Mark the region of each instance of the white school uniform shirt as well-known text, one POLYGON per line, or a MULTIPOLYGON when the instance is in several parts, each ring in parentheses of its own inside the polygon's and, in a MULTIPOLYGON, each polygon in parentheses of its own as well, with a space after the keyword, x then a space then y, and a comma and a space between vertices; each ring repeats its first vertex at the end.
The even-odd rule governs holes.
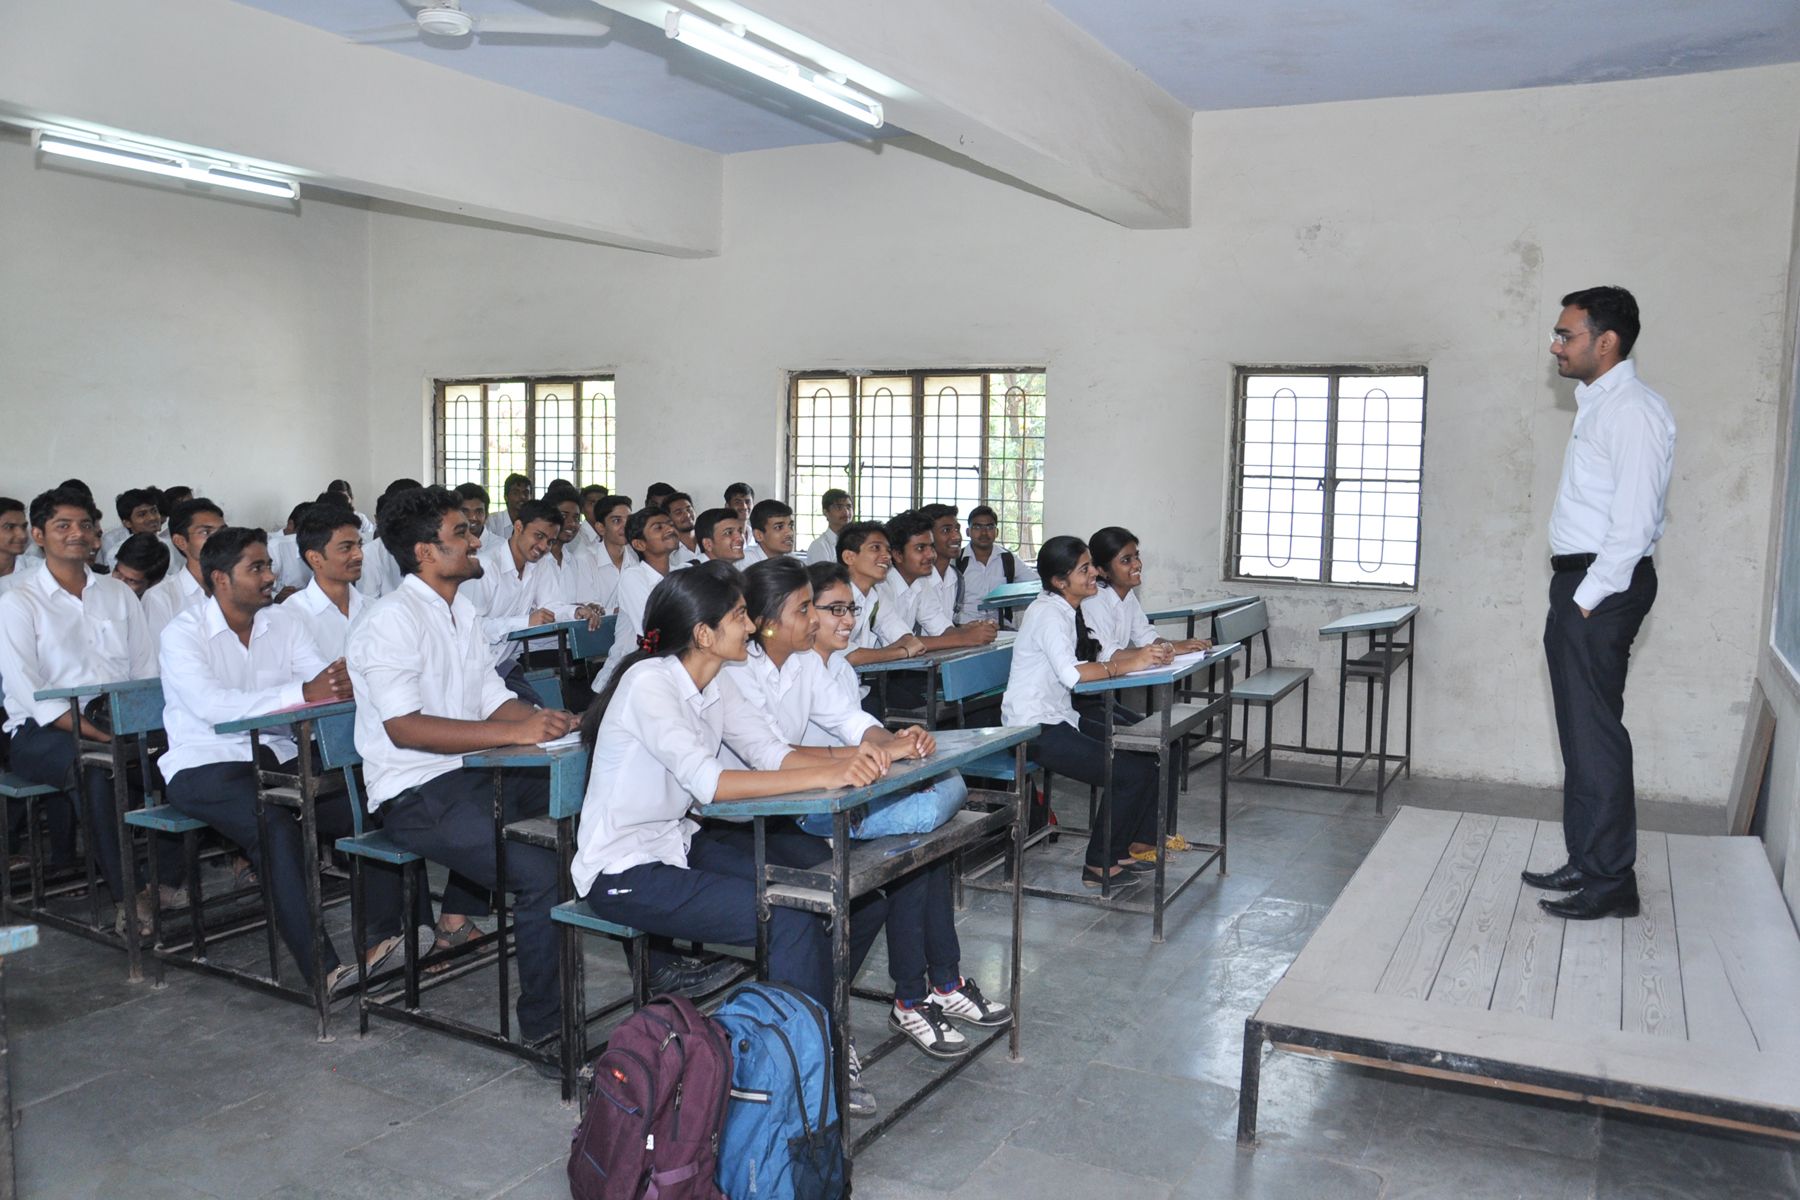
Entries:
POLYGON ((375 538, 376 528, 374 522, 367 516, 359 511, 352 512, 357 522, 362 537, 365 544, 373 542, 375 538))
POLYGON ((697 547, 691 550, 678 541, 676 547, 671 556, 671 569, 679 569, 707 561, 706 556, 697 547))
POLYGON ((398 589, 403 574, 398 564, 382 541, 378 538, 365 541, 363 570, 353 587, 371 601, 398 589))
POLYGON ((477 555, 484 569, 481 577, 463 581, 458 594, 469 599, 477 611, 491 649, 492 661, 503 674, 523 652, 523 643, 509 640, 507 635, 528 625, 531 613, 542 605, 540 591, 546 577, 538 573, 542 563, 527 563, 522 572, 514 566, 512 551, 508 542, 483 543, 477 555))
POLYGON ((416 575, 408 575, 396 591, 371 604, 351 630, 345 656, 356 696, 355 743, 363 762, 370 811, 404 791, 461 768, 463 756, 399 748, 389 739, 384 721, 413 713, 471 722, 489 718, 513 696, 494 669, 492 652, 473 604, 459 592, 449 606, 416 575))
POLYGON ((510 538, 514 529, 515 522, 503 506, 497 510, 489 513, 482 536, 484 543, 493 540, 504 541, 510 538))
POLYGON ((805 559, 809 564, 828 563, 836 563, 838 559, 837 552, 838 534, 828 529, 810 544, 805 554, 805 559))
POLYGON ((44 569, 44 560, 40 558, 29 558, 22 554, 15 557, 13 568, 9 573, 0 577, 0 596, 22 585, 29 580, 34 572, 44 569))
POLYGON ((152 639, 157 639, 172 620, 183 612, 204 602, 207 598, 198 581, 188 569, 184 559, 177 553, 172 560, 169 572, 162 581, 146 591, 142 599, 142 605, 152 639))
POLYGON ((909 633, 925 636, 937 636, 951 629, 949 615, 942 607, 935 574, 929 573, 907 583, 897 568, 893 568, 872 593, 883 602, 884 609, 890 609, 909 633))
POLYGON ((99 565, 111 567, 118 549, 131 535, 128 527, 123 524, 106 529, 102 535, 100 546, 96 561, 99 565))
MULTIPOLYGON (((850 586, 854 602, 860 607, 850 634, 850 649, 878 649, 898 641, 912 632, 910 624, 902 621, 900 613, 886 601, 885 578, 867 593, 862 592, 853 581, 850 586)), ((888 578, 894 578, 896 573, 890 570, 888 578)))
POLYGON ((649 596, 665 577, 649 564, 640 560, 623 573, 617 595, 618 605, 613 646, 594 681, 593 692, 602 692, 625 658, 637 650, 637 642, 644 629, 644 616, 649 596))
POLYGON ((281 533, 268 535, 268 543, 278 591, 290 588, 304 589, 312 580, 312 571, 306 564, 297 544, 297 535, 281 533))
POLYGON ((962 593, 956 612, 956 620, 961 623, 982 619, 994 619, 995 613, 979 610, 979 604, 989 594, 1006 583, 1003 553, 1013 553, 1015 568, 1012 582, 1035 581, 1038 577, 1033 566, 1016 553, 996 543, 986 564, 981 563, 969 549, 958 561, 967 560, 962 572, 962 593))
POLYGON ((958 602, 961 586, 961 577, 952 566, 945 566, 941 573, 935 566, 930 570, 925 578, 935 588, 937 605, 950 624, 964 623, 957 619, 958 602))
MULTIPOLYGON (((267 606, 255 614, 248 647, 229 626, 215 597, 180 614, 165 628, 157 652, 164 697, 164 722, 170 746, 159 763, 166 779, 173 779, 181 770, 216 763, 253 761, 250 734, 216 734, 215 725, 304 703, 303 686, 326 667, 304 623, 284 606, 267 606)), ((299 754, 290 728, 262 730, 260 740, 284 764, 299 754)))
POLYGON ((1002 722, 1008 726, 1064 724, 1079 730, 1078 718, 1073 705, 1071 689, 1079 682, 1079 662, 1076 656, 1076 609, 1056 593, 1044 592, 1025 609, 1013 647, 1010 672, 1002 703, 1002 722))
POLYGON ((1082 601, 1082 614, 1090 632, 1100 645, 1097 661, 1109 661, 1118 650, 1153 644, 1159 636, 1148 618, 1134 589, 1121 598, 1113 587, 1102 584, 1094 596, 1082 601))
MULTIPOLYGON (((768 716, 779 738, 788 745, 857 745, 870 728, 880 728, 880 723, 861 708, 853 667, 849 669, 852 689, 846 694, 828 672, 825 661, 813 650, 790 655, 779 668, 759 648, 752 648, 745 661, 728 663, 721 675, 727 684, 751 711, 768 716)), ((736 750, 728 741, 727 751, 736 750)))
POLYGON ((593 551, 598 549, 602 541, 601 535, 586 519, 582 519, 579 523, 576 537, 571 545, 576 548, 586 551, 593 551))
POLYGON ((754 534, 747 531, 744 546, 744 556, 736 565, 741 570, 746 570, 757 562, 764 561, 769 557, 762 547, 754 538, 754 534))
POLYGON ((290 611, 304 625, 318 652, 327 663, 343 657, 351 626, 372 602, 353 586, 349 590, 349 616, 343 614, 314 578, 301 592, 290 597, 281 607, 290 611))
POLYGON ((1635 363, 1626 359, 1590 384, 1577 385, 1574 392, 1578 407, 1549 524, 1550 549, 1553 555, 1594 553, 1596 557, 1572 596, 1578 607, 1591 610, 1608 596, 1626 590, 1639 560, 1652 554, 1665 529, 1665 498, 1672 471, 1677 429, 1666 400, 1637 379, 1635 363))
POLYGON ((627 545, 623 548, 621 560, 615 566, 605 545, 602 543, 595 548, 595 579, 600 592, 597 600, 608 613, 617 611, 619 604, 619 585, 624 573, 642 560, 632 547, 627 545))
POLYGON ((46 567, 27 574, 22 583, 0 596, 0 693, 6 712, 5 731, 14 732, 29 718, 46 727, 70 711, 67 700, 37 702, 34 695, 41 690, 156 676, 156 652, 143 609, 130 589, 120 582, 87 571, 81 598, 66 591, 46 567))
POLYGON ((598 874, 613 874, 651 861, 685 869, 690 841, 699 824, 687 815, 695 805, 711 804, 726 764, 717 756, 728 737, 738 755, 758 770, 778 770, 791 750, 775 734, 764 716, 745 707, 718 677, 700 691, 674 654, 635 663, 621 682, 600 724, 580 818, 571 875, 577 893, 586 896, 598 874))

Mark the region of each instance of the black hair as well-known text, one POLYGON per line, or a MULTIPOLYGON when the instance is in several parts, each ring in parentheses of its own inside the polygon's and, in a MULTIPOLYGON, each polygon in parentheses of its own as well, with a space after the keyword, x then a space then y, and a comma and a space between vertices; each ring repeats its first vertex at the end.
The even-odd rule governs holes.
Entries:
POLYGON ((998 515, 992 507, 984 504, 971 508, 967 520, 972 523, 979 518, 984 516, 989 518, 997 525, 999 521, 998 515))
POLYGON ((674 491, 664 497, 661 506, 665 512, 679 501, 687 501, 690 505, 694 502, 691 495, 682 491, 674 491))
POLYGON ((299 521, 296 536, 296 545, 304 563, 307 553, 323 553, 337 530, 347 527, 360 528, 360 522, 341 496, 334 493, 335 501, 316 503, 308 507, 299 521))
POLYGON ((420 543, 437 543, 443 518, 448 513, 461 514, 460 498, 445 488, 432 486, 417 488, 388 496, 379 529, 379 538, 404 575, 418 574, 419 568, 415 547, 420 543))
POLYGON ((1621 359, 1629 357, 1641 329, 1637 302, 1632 294, 1624 288, 1615 286, 1601 286, 1572 292, 1562 297, 1562 307, 1577 307, 1585 312, 1588 327, 1595 339, 1607 332, 1614 332, 1618 337, 1621 359))
POLYGON ((29 507, 28 518, 30 525, 42 531, 56 510, 61 507, 71 507, 83 510, 95 523, 101 519, 101 513, 90 494, 73 488, 59 486, 35 496, 29 507))
POLYGON ((790 506, 779 500, 771 499, 760 500, 752 509, 750 515, 750 526, 756 530, 763 530, 771 519, 783 517, 791 518, 794 514, 790 506))
POLYGON ((584 501, 590 496, 603 497, 609 495, 609 489, 603 485, 595 484, 590 484, 580 488, 580 495, 584 501))
POLYGON ((0 496, 0 515, 15 511, 25 512, 26 508, 23 502, 15 498, 6 496, 0 496))
POLYGON ((288 521, 297 525, 304 517, 308 509, 312 507, 315 501, 304 501, 294 506, 288 517, 288 521))
POLYGON ((920 515, 926 519, 933 528, 940 521, 946 517, 957 517, 959 513, 959 508, 953 505, 938 503, 923 505, 918 511, 920 515))
POLYGON ((91 487, 84 481, 78 478, 70 478, 58 485, 59 489, 73 489, 85 493, 91 500, 94 496, 91 487))
POLYGON ((837 547, 840 563, 845 553, 860 553, 869 537, 878 534, 887 539, 887 529, 882 523, 873 521, 851 522, 840 532, 837 547))
POLYGON ((187 485, 173 485, 159 490, 158 495, 159 508, 165 517, 172 517, 175 509, 182 502, 193 497, 193 489, 187 485))
POLYGON ((744 592, 749 614, 760 628, 778 620, 782 609, 790 595, 805 588, 810 594, 811 584, 806 565, 799 560, 784 556, 758 561, 744 572, 744 592))
POLYGON ((694 534, 697 542, 703 542, 714 538, 717 525, 722 521, 728 520, 735 521, 739 519, 735 511, 727 507, 706 509, 697 516, 694 529, 694 534))
POLYGON ((723 497, 728 508, 732 498, 737 495, 754 496, 754 490, 745 482, 739 481, 732 483, 726 487, 723 497))
POLYGON ((200 574, 203 591, 209 596, 214 595, 213 573, 217 572, 230 575, 246 549, 255 544, 267 545, 267 533, 260 528, 224 526, 209 536, 200 554, 200 574))
POLYGON ((595 506, 594 513, 595 519, 603 522, 607 514, 616 508, 623 507, 629 510, 633 507, 630 497, 623 494, 612 493, 601 497, 595 506))
POLYGON ((318 494, 311 503, 315 505, 322 504, 332 507, 348 508, 349 505, 342 493, 331 490, 327 490, 318 494))
POLYGON ((516 519, 518 528, 537 522, 547 523, 560 529, 562 522, 562 515, 559 509, 547 499, 535 499, 526 501, 520 505, 516 519))
POLYGON ((564 502, 573 502, 579 505, 581 500, 581 496, 572 483, 560 480, 553 482, 545 491, 541 501, 554 506, 564 502))
POLYGON ((629 516, 625 528, 625 535, 628 543, 634 543, 644 539, 650 519, 660 516, 666 517, 664 510, 659 507, 646 507, 635 511, 629 516))
POLYGON ((809 564, 806 568, 815 598, 836 584, 850 586, 852 582, 847 568, 840 563, 827 562, 809 564))
POLYGON ((420 481, 414 479, 402 477, 392 481, 385 490, 384 495, 390 495, 419 488, 423 486, 420 481))
MULTIPOLYGON (((932 523, 918 510, 907 510, 896 515, 887 522, 885 529, 891 549, 898 555, 911 539, 922 534, 930 535, 932 531, 932 523)), ((842 535, 840 535, 840 548, 842 544, 842 535)))
POLYGON ((168 530, 171 537, 187 537, 194 517, 203 513, 210 513, 224 520, 223 510, 209 499, 202 497, 194 497, 179 503, 170 517, 168 530))
POLYGON ((332 493, 338 493, 348 502, 353 502, 353 491, 348 481, 343 479, 333 479, 327 486, 325 490, 332 493))
POLYGON ((490 500, 489 493, 479 483, 467 482, 458 486, 455 491, 461 501, 479 500, 485 508, 490 506, 490 500))
POLYGON ((1120 526, 1106 526, 1095 532, 1089 540, 1088 545, 1097 571, 1111 583, 1107 569, 1116 557, 1129 545, 1139 541, 1136 535, 1120 526))
MULTIPOLYGON (((1035 562, 1044 593, 1054 593, 1053 578, 1059 576, 1067 577, 1074 571, 1083 553, 1089 552, 1089 546, 1079 538, 1067 535, 1049 538, 1040 549, 1035 562)), ((1080 606, 1076 604, 1076 655, 1078 660, 1090 662, 1098 660, 1099 642, 1090 633, 1080 606)))
POLYGON ((710 562, 667 574, 647 598, 643 622, 644 632, 638 647, 632 647, 603 691, 587 709, 582 720, 582 741, 591 748, 594 743, 603 717, 621 682, 636 664, 650 658, 678 656, 691 648, 694 627, 701 624, 717 627, 743 597, 743 576, 729 563, 710 562))
POLYGON ((145 488, 129 488, 115 496, 115 509, 121 522, 129 522, 133 511, 142 505, 156 505, 156 498, 145 488))
POLYGON ((165 578, 170 562, 170 552, 168 546, 154 534, 139 533, 129 537, 120 544, 114 555, 114 566, 127 566, 141 573, 149 585, 153 585, 165 578))
POLYGON ((522 484, 529 488, 531 484, 530 478, 523 474, 515 472, 507 476, 503 484, 503 492, 509 491, 517 484, 522 484))
POLYGON ((561 477, 551 480, 546 490, 562 488, 566 488, 573 489, 574 485, 572 481, 561 477))
POLYGON ((821 498, 821 512, 828 512, 831 507, 840 502, 850 502, 851 498, 848 492, 843 489, 834 488, 825 490, 821 498))
POLYGON ((650 505, 654 503, 659 504, 662 502, 653 502, 652 498, 660 496, 665 498, 677 490, 674 485, 661 481, 651 483, 645 492, 646 504, 650 505))

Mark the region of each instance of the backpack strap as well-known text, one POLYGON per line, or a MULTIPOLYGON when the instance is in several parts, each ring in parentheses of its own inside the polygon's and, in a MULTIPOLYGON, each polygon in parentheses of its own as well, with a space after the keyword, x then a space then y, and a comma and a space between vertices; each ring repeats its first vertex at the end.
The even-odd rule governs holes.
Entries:
POLYGON ((1003 550, 1002 554, 1004 578, 1008 584, 1015 582, 1016 558, 1011 551, 1003 550))

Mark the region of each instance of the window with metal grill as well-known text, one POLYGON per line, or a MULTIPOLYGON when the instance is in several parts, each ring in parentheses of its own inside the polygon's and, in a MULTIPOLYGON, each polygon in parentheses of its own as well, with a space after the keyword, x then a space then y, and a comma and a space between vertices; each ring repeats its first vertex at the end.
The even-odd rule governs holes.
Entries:
POLYGON ((502 500, 504 479, 515 472, 529 476, 539 494, 550 479, 565 478, 580 486, 597 483, 612 489, 615 481, 614 380, 610 377, 558 377, 437 381, 435 404, 435 461, 437 481, 451 488, 468 481, 482 484, 497 505, 502 500))
POLYGON ((1231 578, 1409 589, 1417 588, 1426 372, 1422 366, 1353 368, 1241 367, 1237 369, 1234 462, 1226 569, 1231 578))
POLYGON ((1029 559, 1042 543, 1045 373, 1040 367, 1003 370, 958 370, 847 372, 797 372, 791 375, 787 501, 796 511, 802 548, 827 528, 820 501, 824 492, 835 487, 850 493, 856 520, 885 520, 903 510, 934 502, 956 505, 965 521, 971 508, 986 502, 999 515, 999 541, 1029 559))

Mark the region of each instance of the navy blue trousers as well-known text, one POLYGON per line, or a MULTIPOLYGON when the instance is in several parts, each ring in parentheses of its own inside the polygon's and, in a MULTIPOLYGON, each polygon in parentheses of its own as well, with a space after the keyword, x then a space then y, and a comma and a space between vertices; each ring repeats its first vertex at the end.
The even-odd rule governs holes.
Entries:
MULTIPOLYGON (((599 918, 665 937, 721 945, 754 946, 757 930, 753 832, 748 829, 707 829, 696 832, 690 846, 686 869, 661 863, 640 864, 617 873, 598 875, 584 899, 599 918)), ((794 908, 775 905, 769 922, 769 979, 796 987, 830 1010, 834 993, 829 926, 822 917, 794 908)), ((854 901, 851 920, 849 971, 855 978, 887 913, 888 901, 878 893, 854 901)), ((797 833, 769 833, 766 852, 772 864, 811 868, 830 854, 823 840, 797 833)))
MULTIPOLYGON (((397 845, 490 890, 496 885, 493 773, 459 768, 402 793, 380 806, 380 823, 397 845)), ((522 1038, 531 1041, 559 1032, 558 936, 549 914, 558 900, 559 867, 555 850, 508 841, 505 848, 506 889, 514 893, 513 918, 519 977, 518 1021, 522 1038)), ((548 778, 541 772, 505 773, 505 817, 508 822, 548 813, 548 778)), ((447 892, 445 911, 453 910, 447 892)))
MULTIPOLYGON (((1157 773, 1154 760, 1124 751, 1113 754, 1113 787, 1109 800, 1110 848, 1115 861, 1125 859, 1132 841, 1154 846, 1156 839, 1157 773)), ((1081 731, 1064 724, 1047 725, 1031 746, 1030 755, 1050 772, 1092 785, 1103 785, 1106 760, 1103 725, 1083 717, 1081 731)), ((1101 829, 1097 827, 1091 835, 1084 862, 1098 870, 1105 867, 1101 829)))
POLYGON ((889 974, 895 983, 895 998, 913 1003, 925 999, 928 985, 948 990, 960 980, 960 945, 954 922, 952 883, 949 863, 940 861, 902 878, 886 889, 889 906, 886 923, 889 974))

